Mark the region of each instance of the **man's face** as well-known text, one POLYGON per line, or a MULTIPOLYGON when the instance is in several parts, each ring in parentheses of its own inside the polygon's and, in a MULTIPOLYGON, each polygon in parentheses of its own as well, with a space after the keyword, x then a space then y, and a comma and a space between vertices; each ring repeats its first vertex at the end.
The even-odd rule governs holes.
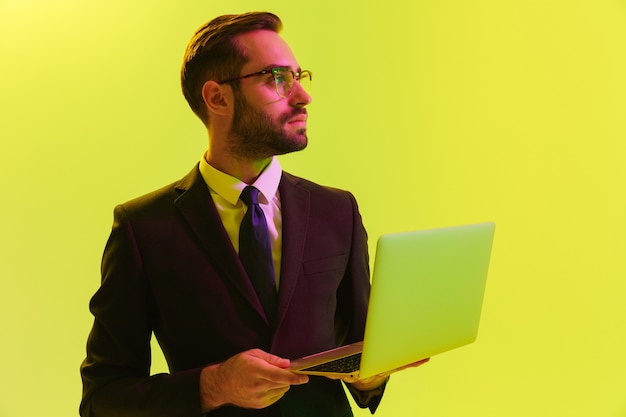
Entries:
MULTIPOLYGON (((299 83, 295 82, 290 95, 284 98, 277 94, 273 74, 265 74, 241 80, 240 88, 234 91, 235 104, 229 144, 232 152, 240 156, 256 159, 302 150, 307 146, 306 124, 307 114, 305 107, 311 102, 311 98, 303 89, 299 83)), ((243 67, 241 75, 257 72, 272 67, 287 67, 298 73, 300 69, 289 47, 279 35, 271 31, 256 31, 241 36, 238 40, 250 58, 249 62, 243 67)))
POLYGON ((249 157, 253 159, 261 159, 273 155, 279 155, 302 150, 307 146, 308 139, 306 133, 306 120, 307 114, 305 108, 295 108, 288 112, 278 116, 277 120, 272 119, 269 114, 250 104, 241 92, 237 91, 235 95, 235 107, 230 138, 231 151, 237 155, 249 157), (294 118, 305 122, 297 123, 293 122, 294 118))

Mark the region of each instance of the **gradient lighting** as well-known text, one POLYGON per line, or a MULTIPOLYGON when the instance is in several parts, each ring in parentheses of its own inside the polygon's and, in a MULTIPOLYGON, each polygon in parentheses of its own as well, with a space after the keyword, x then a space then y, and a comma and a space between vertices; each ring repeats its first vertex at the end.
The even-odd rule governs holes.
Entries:
MULTIPOLYGON (((284 34, 303 67, 315 72, 313 102, 309 109, 309 149, 280 159, 285 169, 321 183, 352 190, 357 197, 372 244, 381 233, 494 220, 498 225, 479 336, 474 344, 437 357, 428 364, 393 377, 377 416, 622 417, 626 414, 626 283, 626 144, 626 4, 621 0, 498 0, 407 2, 315 1, 314 5, 298 2, 260 1, 216 2, 193 0, 79 2, 74 0, 0 1, 0 185, 4 196, 0 208, 0 315, 2 366, 0 416, 76 416, 81 388, 78 371, 91 321, 87 302, 99 283, 99 261, 111 226, 113 205, 176 180, 189 171, 206 146, 206 134, 181 97, 178 76, 183 50, 195 28, 218 14, 264 9, 278 13, 285 22, 284 34)), ((154 373, 167 370, 162 357, 155 354, 154 373)))

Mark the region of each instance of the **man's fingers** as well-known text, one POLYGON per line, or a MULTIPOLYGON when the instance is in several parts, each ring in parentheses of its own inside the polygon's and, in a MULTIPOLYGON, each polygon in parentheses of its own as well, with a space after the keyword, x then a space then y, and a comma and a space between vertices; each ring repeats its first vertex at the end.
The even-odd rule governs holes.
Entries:
POLYGON ((272 354, 256 349, 249 351, 250 355, 263 361, 266 365, 262 367, 262 377, 274 384, 283 385, 299 385, 307 383, 309 379, 308 376, 294 373, 285 369, 289 367, 290 361, 272 354))
POLYGON ((310 380, 307 375, 297 374, 287 370, 270 365, 267 369, 265 375, 264 373, 264 378, 274 384, 285 385, 301 385, 306 383, 310 380))
POLYGON ((269 364, 281 368, 285 368, 289 367, 290 361, 259 349, 256 349, 249 351, 251 355, 263 360, 269 364))
POLYGON ((430 361, 430 357, 417 362, 395 369, 391 371, 379 374, 369 378, 361 379, 357 377, 352 376, 348 376, 340 378, 328 377, 331 379, 340 379, 344 382, 361 386, 365 387, 366 386, 379 384, 383 380, 393 373, 407 369, 417 367, 422 365, 430 361))

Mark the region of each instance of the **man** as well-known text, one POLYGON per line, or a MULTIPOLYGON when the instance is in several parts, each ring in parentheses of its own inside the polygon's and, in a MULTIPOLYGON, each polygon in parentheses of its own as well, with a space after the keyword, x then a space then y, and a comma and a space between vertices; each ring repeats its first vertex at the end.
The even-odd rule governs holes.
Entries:
MULTIPOLYGON (((304 87, 311 81, 311 72, 301 70, 290 48, 278 34, 282 24, 277 16, 267 13, 220 16, 199 29, 188 46, 182 70, 182 89, 190 106, 208 128, 209 147, 199 164, 180 181, 117 207, 112 231, 103 255, 101 286, 89 304, 95 319, 88 341, 87 356, 81 367, 83 383, 82 416, 321 416, 327 417, 352 415, 340 381, 291 373, 287 368, 291 359, 362 339, 369 292, 367 238, 354 197, 349 192, 323 187, 284 172, 274 156, 306 148, 307 105, 312 101, 304 87), (244 260, 248 239, 243 234, 247 216, 257 216, 269 237, 267 280, 244 260), (150 376, 150 338, 154 332, 168 362, 170 373, 150 376), (258 193, 258 207, 247 193, 258 193)), ((367 380, 345 381, 358 404, 375 412, 388 376, 382 375, 367 380)))

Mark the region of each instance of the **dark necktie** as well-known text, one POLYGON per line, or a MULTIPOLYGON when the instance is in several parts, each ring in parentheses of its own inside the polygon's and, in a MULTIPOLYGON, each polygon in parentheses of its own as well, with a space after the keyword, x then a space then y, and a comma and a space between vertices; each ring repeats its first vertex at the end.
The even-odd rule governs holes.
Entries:
POLYGON ((258 203, 258 189, 252 186, 247 186, 243 191, 240 198, 248 207, 241 224, 239 238, 239 256, 244 266, 262 304, 269 322, 273 325, 276 307, 277 297, 271 245, 266 220, 262 209, 258 203))

